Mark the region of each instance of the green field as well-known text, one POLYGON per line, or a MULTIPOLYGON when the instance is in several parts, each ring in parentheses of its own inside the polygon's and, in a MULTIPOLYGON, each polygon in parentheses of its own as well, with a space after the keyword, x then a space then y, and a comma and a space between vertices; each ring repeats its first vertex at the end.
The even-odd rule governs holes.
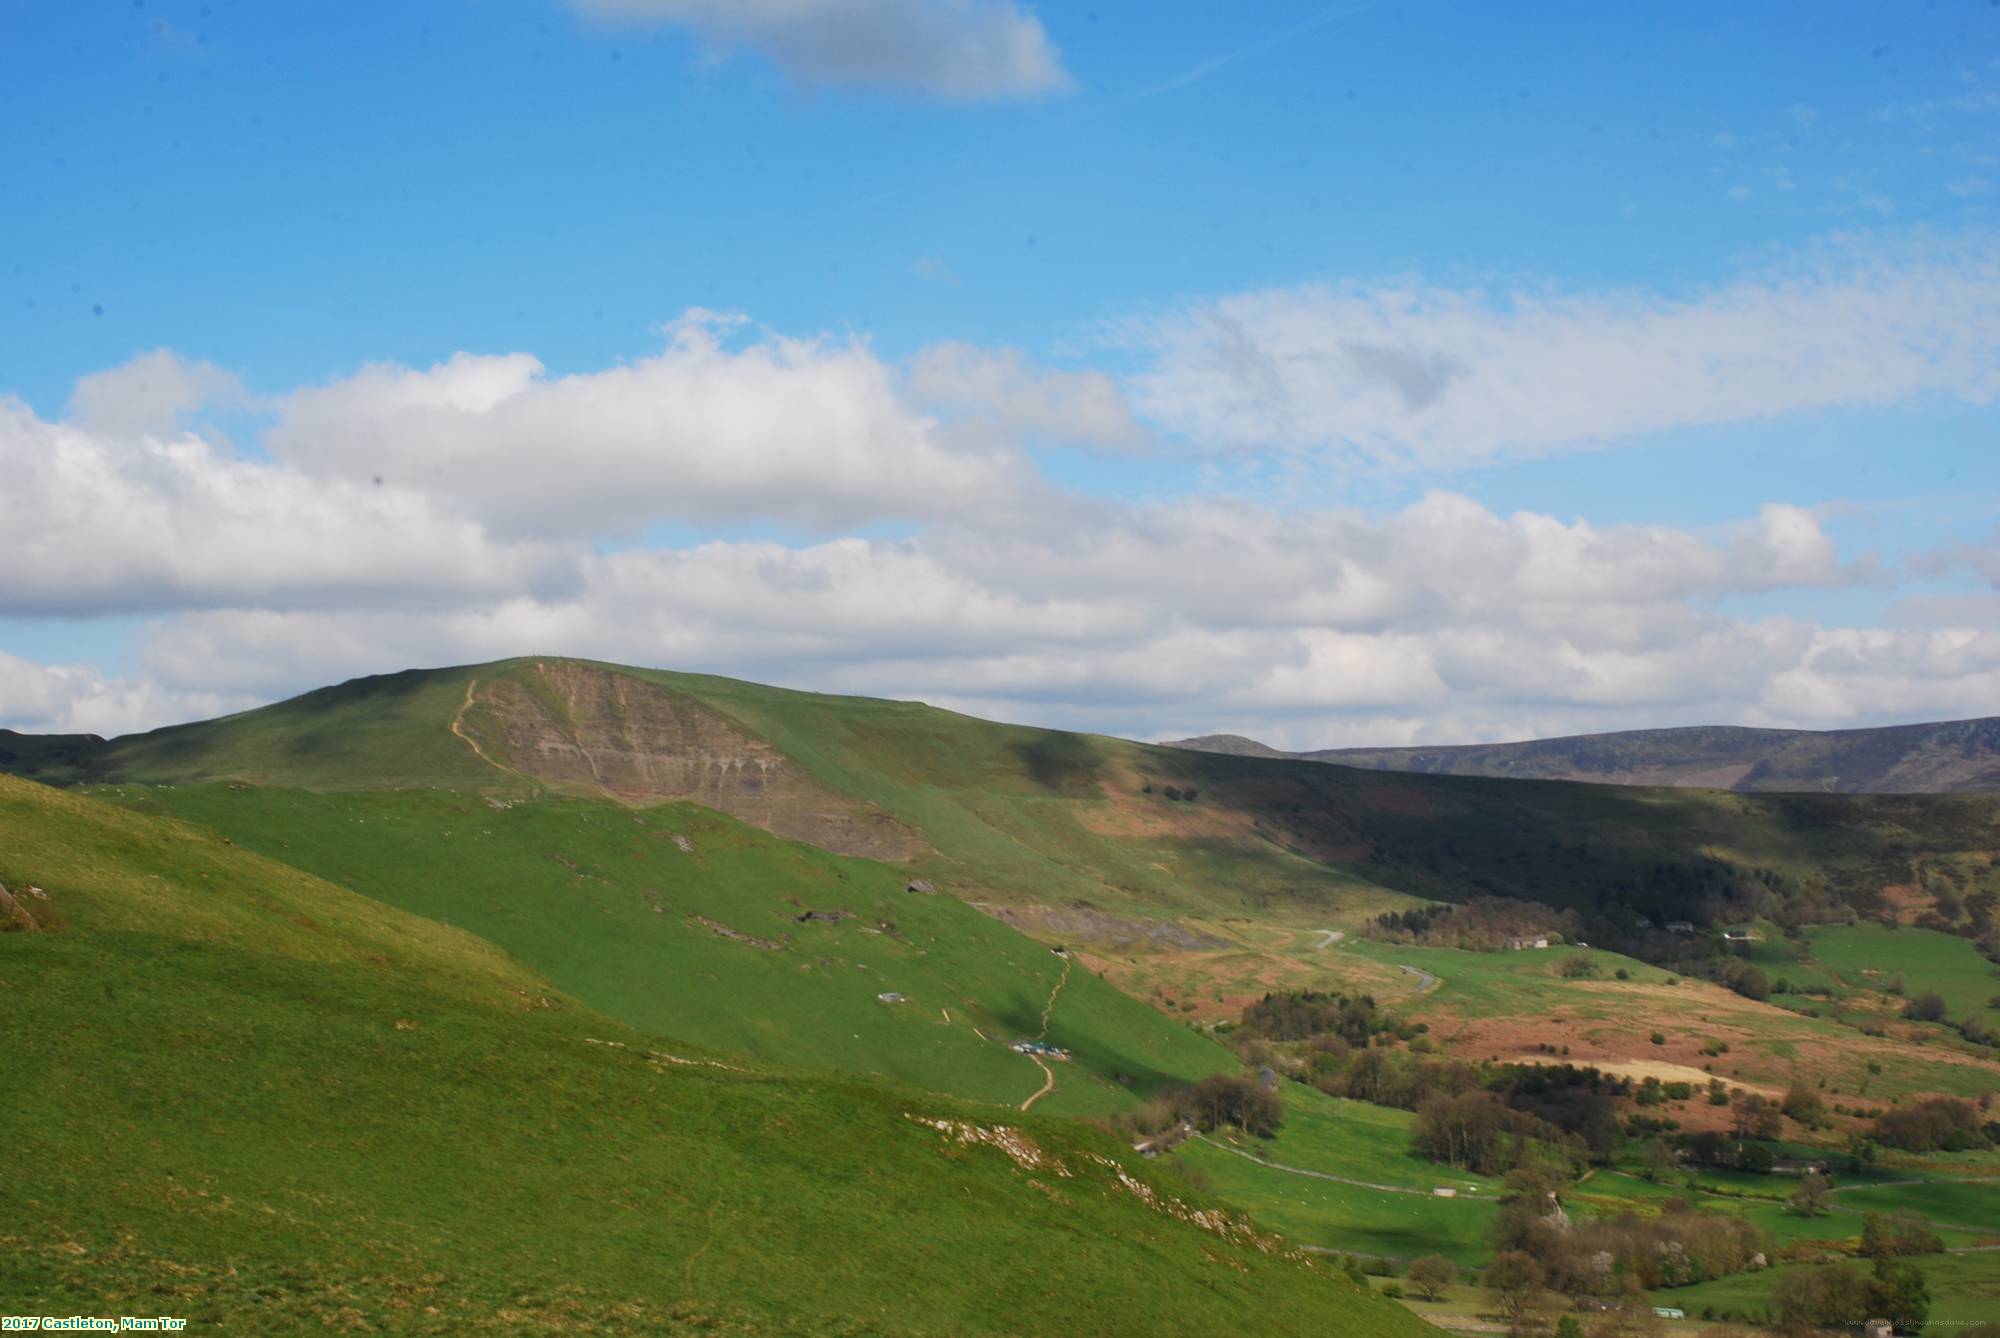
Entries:
MULTIPOLYGON (((1945 999, 1948 1018, 1955 1021, 1978 1015, 1988 1026, 2000 1028, 2000 1010, 1989 1006, 2000 994, 2000 968, 1985 959, 1971 941, 1931 930, 1860 924, 1814 928, 1809 938, 1811 956, 1850 989, 1884 992, 1895 976, 1903 975, 1907 996, 1933 991, 1945 999)), ((1900 1000, 1884 1001, 1900 1009, 1900 1000)))
MULTIPOLYGON (((1914 1260, 1925 1273, 1932 1297, 1927 1331, 1937 1332, 1992 1323, 2000 1307, 2000 1252, 1924 1256, 1914 1260)), ((1785 1274, 1810 1265, 1782 1265, 1763 1272, 1742 1274, 1687 1287, 1654 1291, 1654 1304, 1683 1308, 1692 1320, 1712 1311, 1719 1316, 1734 1314, 1753 1317, 1772 1313, 1774 1289, 1785 1274)), ((1865 1272, 1866 1260, 1858 1262, 1865 1272)))
POLYGON ((953 897, 908 893, 902 871, 778 838, 686 803, 636 811, 600 801, 552 798, 497 808, 481 799, 442 792, 312 792, 205 785, 105 790, 108 799, 205 823, 250 847, 394 906, 479 933, 595 1009, 631 1025, 770 1060, 888 1076, 964 1096, 1016 1105, 1044 1085, 1043 1069, 1005 1046, 1015 1038, 1042 1035, 1041 1011, 1051 1001, 1046 1038, 1073 1054, 1040 1110, 1095 1115, 1236 1064, 1226 1051, 953 897), (843 917, 837 922, 799 920, 808 913, 843 917))
POLYGON ((682 1332, 749 1329, 831 1333, 1215 1331, 1416 1333, 1415 1321, 1331 1274, 1175 1217, 1170 1184, 1140 1196, 1152 1172, 1111 1141, 1071 1122, 1001 1112, 889 1083, 705 1064, 699 1048, 637 1032, 576 1003, 487 944, 260 857, 203 830, 0 778, 0 882, 41 886, 44 931, 0 937, 0 984, 11 1003, 4 1053, 11 1097, 0 1113, 9 1173, 0 1180, 0 1292, 16 1312, 182 1314, 196 1327, 273 1333, 371 1329, 416 1333, 682 1332), (926 1126, 920 1119, 958 1120, 966 1130, 1018 1129, 1013 1152, 926 1126))

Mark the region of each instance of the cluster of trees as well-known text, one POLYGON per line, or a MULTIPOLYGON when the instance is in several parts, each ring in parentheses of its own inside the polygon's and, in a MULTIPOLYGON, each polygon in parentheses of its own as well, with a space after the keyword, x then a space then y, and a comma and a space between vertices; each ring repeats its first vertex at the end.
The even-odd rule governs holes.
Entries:
POLYGON ((1528 1114, 1509 1107, 1490 1091, 1474 1089, 1454 1094, 1433 1096, 1420 1106, 1412 1137, 1413 1148, 1421 1154, 1446 1165, 1486 1175, 1498 1175, 1546 1158, 1551 1150, 1563 1149, 1567 1143, 1562 1131, 1528 1114))
POLYGON ((1372 996, 1302 991, 1267 995, 1244 1009, 1238 1028, 1241 1033, 1277 1041, 1301 1041, 1321 1037, 1337 1037, 1349 1047, 1366 1047, 1376 1034, 1394 1030, 1394 1024, 1381 1014, 1372 996))
POLYGON ((1572 1223, 1561 1207, 1561 1185, 1544 1171, 1525 1169, 1510 1175, 1493 1239, 1499 1254, 1516 1253, 1532 1261, 1537 1285, 1575 1297, 1602 1296, 1628 1284, 1649 1289, 1691 1284, 1753 1268, 1768 1246, 1762 1230, 1738 1215, 1697 1210, 1686 1199, 1669 1198, 1656 1215, 1626 1214, 1572 1223))
POLYGON ((1462 904, 1424 906, 1401 912, 1388 912, 1377 917, 1375 937, 1393 941, 1484 951, 1504 949, 1512 938, 1545 935, 1557 942, 1578 937, 1582 921, 1575 911, 1558 911, 1541 903, 1500 896, 1477 896, 1462 904))
POLYGON ((1874 1138, 1880 1143, 1905 1150, 1918 1152, 1978 1150, 1991 1146, 2000 1135, 2000 1124, 1983 1124, 1979 1111, 1969 1102, 1953 1097, 1935 1097, 1914 1104, 1885 1110, 1876 1120, 1874 1138))
POLYGON ((1246 1076, 1212 1075, 1181 1091, 1171 1099, 1176 1115, 1191 1120, 1205 1132, 1226 1125, 1234 1126, 1259 1137, 1271 1137, 1277 1133, 1283 1122, 1282 1105, 1277 1093, 1258 1079, 1246 1076))
POLYGON ((1921 1328, 1930 1313, 1930 1294, 1924 1273, 1915 1265, 1893 1256, 1876 1257, 1871 1271, 1865 1274, 1855 1265, 1843 1262, 1792 1272, 1779 1281, 1774 1297, 1781 1327, 1790 1332, 1829 1329, 1857 1330, 1869 1318, 1890 1318, 1899 1332, 1912 1333, 1921 1328))

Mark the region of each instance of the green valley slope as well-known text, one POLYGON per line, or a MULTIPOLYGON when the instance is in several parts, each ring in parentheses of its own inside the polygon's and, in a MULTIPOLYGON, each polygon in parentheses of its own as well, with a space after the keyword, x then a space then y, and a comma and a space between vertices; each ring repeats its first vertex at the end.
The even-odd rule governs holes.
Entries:
POLYGON ((42 931, 0 935, 0 984, 11 1006, 0 1049, 10 1100, 0 1107, 7 1171, 0 1181, 0 1291, 9 1312, 181 1314, 196 1331, 465 1333, 771 1331, 810 1333, 1421 1332, 1411 1317, 1200 1207, 1088 1128, 887 1085, 714 1060, 698 1048, 628 1028, 573 1001, 486 943, 232 845, 208 830, 0 777, 0 880, 38 908, 42 931))

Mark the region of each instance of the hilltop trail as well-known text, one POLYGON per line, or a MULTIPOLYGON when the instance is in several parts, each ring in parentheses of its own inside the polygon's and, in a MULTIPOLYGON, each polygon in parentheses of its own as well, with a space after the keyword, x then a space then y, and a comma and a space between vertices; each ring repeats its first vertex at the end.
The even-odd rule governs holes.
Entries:
POLYGON ((462 726, 463 717, 473 704, 477 678, 468 681, 464 700, 452 718, 449 725, 450 731, 470 748, 480 759, 496 769, 505 772, 510 771, 486 754, 475 739, 462 726))
POLYGON ((1323 950, 1335 943, 1344 939, 1345 935, 1343 931, 1328 929, 1323 929, 1316 932, 1322 936, 1321 941, 1314 945, 1316 950, 1323 950))

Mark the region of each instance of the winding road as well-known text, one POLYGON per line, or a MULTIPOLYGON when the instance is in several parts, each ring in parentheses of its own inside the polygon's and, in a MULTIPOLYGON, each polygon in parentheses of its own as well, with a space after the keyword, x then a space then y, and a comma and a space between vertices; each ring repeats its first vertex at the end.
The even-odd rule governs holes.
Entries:
POLYGON ((1432 973, 1417 967, 1399 964, 1398 969, 1419 978, 1414 994, 1424 994, 1436 988, 1441 982, 1439 977, 1432 973))

